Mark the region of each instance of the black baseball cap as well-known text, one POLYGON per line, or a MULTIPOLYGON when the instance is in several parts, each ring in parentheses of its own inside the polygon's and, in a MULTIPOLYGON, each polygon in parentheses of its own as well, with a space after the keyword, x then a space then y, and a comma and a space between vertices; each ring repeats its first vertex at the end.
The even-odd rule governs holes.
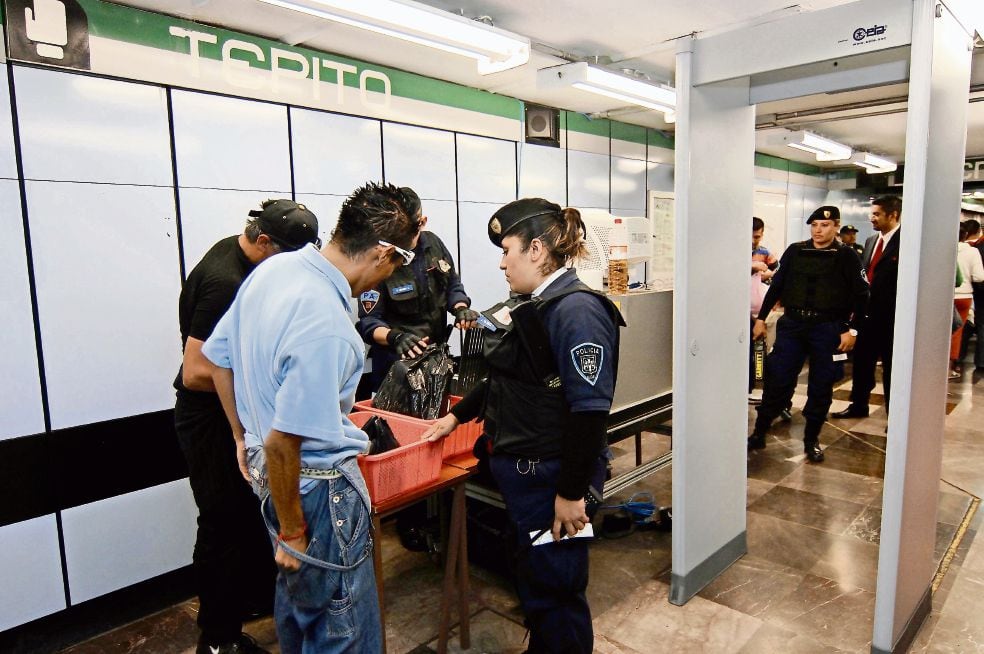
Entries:
POLYGON ((541 198, 525 198, 506 204, 493 215, 488 224, 488 235, 491 242, 497 247, 501 247, 501 239, 525 220, 543 215, 555 214, 561 211, 561 206, 541 198))
POLYGON ((261 209, 249 210, 249 216, 255 218, 260 231, 285 250, 291 251, 299 249, 310 242, 320 247, 320 240, 318 236, 318 219, 306 206, 287 199, 271 199, 263 202, 261 209))
POLYGON ((810 224, 815 220, 827 220, 840 221, 840 214, 839 209, 835 206, 825 205, 816 209, 809 217, 805 223, 810 224))
POLYGON ((845 225, 840 228, 840 233, 851 232, 857 233, 859 231, 858 228, 857 228, 852 225, 845 225))

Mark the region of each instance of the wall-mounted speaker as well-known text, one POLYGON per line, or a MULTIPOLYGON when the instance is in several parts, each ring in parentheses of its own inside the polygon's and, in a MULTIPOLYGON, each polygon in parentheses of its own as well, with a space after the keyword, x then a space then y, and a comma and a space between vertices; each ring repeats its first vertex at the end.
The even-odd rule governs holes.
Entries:
POLYGON ((527 104, 525 108, 525 130, 526 142, 559 147, 560 143, 559 135, 560 131, 559 110, 551 108, 527 104))

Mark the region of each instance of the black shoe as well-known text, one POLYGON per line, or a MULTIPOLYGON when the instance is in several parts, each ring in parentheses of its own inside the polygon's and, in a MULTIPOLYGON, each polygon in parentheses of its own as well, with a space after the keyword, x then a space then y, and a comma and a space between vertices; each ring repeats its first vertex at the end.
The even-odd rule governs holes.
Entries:
POLYGON ((256 640, 247 634, 242 633, 237 640, 229 643, 217 644, 210 644, 200 639, 196 650, 196 654, 270 654, 270 652, 262 648, 257 644, 256 640))
POLYGON ((747 450, 764 449, 766 446, 765 435, 753 433, 748 437, 747 442, 747 450))
POLYGON ((780 419, 784 422, 791 422, 792 418, 791 410, 788 408, 784 408, 780 413, 780 419))
POLYGON ((861 418, 868 417, 869 413, 868 410, 864 410, 858 409, 850 405, 848 408, 838 412, 831 413, 830 417, 834 419, 840 419, 861 418))
POLYGON ((818 442, 806 442, 804 445, 804 450, 808 460, 814 463, 820 463, 824 461, 824 455, 820 447, 818 442))

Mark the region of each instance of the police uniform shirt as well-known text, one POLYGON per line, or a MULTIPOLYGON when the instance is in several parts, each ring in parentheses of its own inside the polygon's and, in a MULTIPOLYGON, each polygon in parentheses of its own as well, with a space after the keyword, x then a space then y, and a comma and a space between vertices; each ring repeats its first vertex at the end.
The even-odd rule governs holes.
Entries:
MULTIPOLYGON (((617 327, 601 298, 586 292, 574 292, 546 307, 543 317, 544 325, 549 337, 567 403, 571 412, 598 411, 610 411, 615 386, 616 346, 617 327)), ((567 269, 544 290, 545 297, 561 292, 578 282, 575 270, 567 269)))
MULTIPOLYGON (((451 311, 456 304, 463 303, 470 305, 471 301, 464 289, 450 253, 439 237, 431 232, 423 231, 414 250, 415 256, 409 267, 412 279, 396 285, 385 283, 378 287, 362 293, 359 298, 359 320, 356 327, 366 343, 374 344, 372 335, 377 327, 410 329, 410 321, 404 323, 391 306, 393 300, 399 300, 402 295, 427 298, 430 292, 428 275, 441 275, 446 277, 446 297, 441 304, 442 313, 451 311), (433 256, 425 256, 428 249, 432 250, 433 256)), ((420 336, 430 336, 432 341, 444 341, 444 334, 416 334, 420 336)), ((413 320, 415 325, 423 320, 413 320)))

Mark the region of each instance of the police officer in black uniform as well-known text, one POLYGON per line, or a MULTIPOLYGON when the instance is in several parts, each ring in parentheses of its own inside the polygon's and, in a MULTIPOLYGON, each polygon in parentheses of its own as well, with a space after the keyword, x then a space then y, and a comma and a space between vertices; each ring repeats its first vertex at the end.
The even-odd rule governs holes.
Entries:
POLYGON ((859 230, 852 225, 845 225, 840 228, 839 235, 842 243, 855 251, 859 257, 863 254, 863 245, 856 243, 857 234, 859 230))
POLYGON ((594 644, 591 617, 585 594, 588 578, 588 552, 586 538, 556 542, 562 534, 575 535, 590 521, 585 499, 600 498, 605 472, 604 450, 607 421, 614 391, 618 350, 618 327, 624 324, 616 307, 607 298, 584 285, 567 263, 584 252, 584 226, 577 209, 566 209, 542 199, 524 199, 505 205, 489 220, 489 239, 504 251, 500 264, 514 297, 482 313, 478 325, 485 329, 484 352, 491 375, 424 435, 434 441, 462 422, 484 415, 484 435, 491 473, 501 492, 518 537, 517 588, 530 631, 529 652, 590 653, 594 644), (545 536, 546 544, 532 545, 537 536, 545 536))
POLYGON ((833 384, 843 376, 843 360, 854 345, 859 323, 863 318, 868 295, 868 285, 855 252, 835 239, 840 216, 837 206, 821 206, 806 220, 811 226, 811 240, 791 244, 784 253, 753 328, 753 339, 765 338, 766 330, 765 319, 779 300, 784 305, 784 315, 778 322, 774 348, 766 360, 764 392, 753 431, 748 440, 748 450, 765 448, 768 428, 793 396, 798 376, 805 361, 809 357, 808 399, 803 411, 806 422, 804 433, 804 449, 808 460, 818 463, 825 459, 819 444, 819 434, 832 400, 833 384))
MULTIPOLYGON (((371 372, 365 376, 359 390, 358 399, 366 399, 379 387, 393 362, 402 357, 419 356, 428 344, 447 342, 448 334, 446 313, 454 314, 456 326, 465 329, 472 327, 479 314, 470 308, 471 301, 464 289, 450 253, 439 237, 431 232, 421 230, 412 250, 412 260, 409 265, 400 268, 381 286, 361 294, 359 300, 359 320, 356 327, 370 347, 371 372)), ((427 224, 418 195, 408 187, 401 187, 407 215, 417 216, 420 230, 427 224)))

